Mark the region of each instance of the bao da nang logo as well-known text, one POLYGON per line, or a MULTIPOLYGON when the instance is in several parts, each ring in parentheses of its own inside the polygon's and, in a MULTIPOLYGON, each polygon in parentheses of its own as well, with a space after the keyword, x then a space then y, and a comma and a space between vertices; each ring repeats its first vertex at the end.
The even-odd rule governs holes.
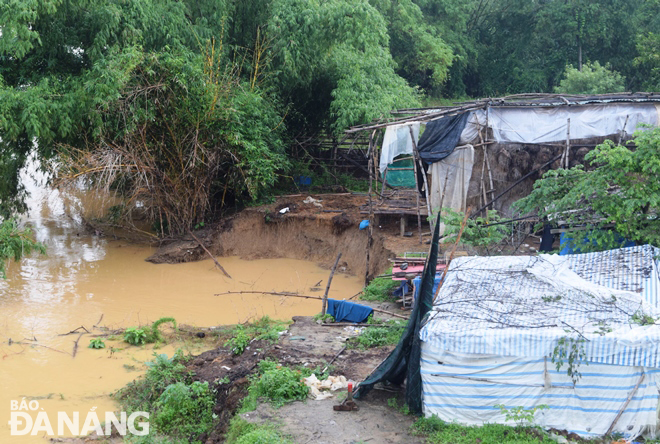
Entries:
POLYGON ((149 412, 135 412, 128 416, 126 412, 119 412, 119 419, 114 412, 106 412, 101 420, 94 406, 83 418, 80 412, 69 413, 60 411, 50 416, 40 407, 38 401, 34 400, 26 401, 24 397, 21 401, 15 400, 10 400, 10 432, 11 436, 26 435, 35 435, 43 433, 49 436, 60 436, 66 434, 77 436, 83 436, 94 432, 100 436, 110 436, 114 430, 122 436, 129 434, 140 436, 149 435, 149 412), (104 427, 100 424, 104 422, 104 427))

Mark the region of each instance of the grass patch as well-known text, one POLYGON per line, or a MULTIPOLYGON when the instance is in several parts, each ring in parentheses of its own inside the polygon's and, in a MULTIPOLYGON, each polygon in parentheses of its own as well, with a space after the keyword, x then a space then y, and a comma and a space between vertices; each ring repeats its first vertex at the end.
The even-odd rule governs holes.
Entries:
POLYGON ((319 379, 327 379, 328 373, 322 373, 320 367, 310 368, 299 366, 295 368, 285 367, 272 360, 264 360, 258 363, 258 372, 250 377, 250 385, 248 389, 248 394, 242 401, 240 413, 250 412, 256 409, 259 399, 263 398, 269 402, 275 407, 279 407, 289 402, 306 400, 309 390, 302 380, 312 374, 316 374, 319 379))
MULTIPOLYGON (((360 299, 368 301, 383 301, 387 302, 393 300, 392 292, 402 284, 398 281, 394 281, 389 277, 385 278, 374 278, 367 287, 366 286, 360 299)), ((392 268, 391 268, 384 274, 392 274, 392 268)))
POLYGON ((519 444, 547 444, 556 443, 548 435, 537 427, 527 426, 518 426, 514 427, 500 424, 486 424, 482 426, 466 426, 442 421, 436 416, 421 418, 411 426, 411 434, 426 437, 426 442, 432 444, 474 444, 475 442, 483 444, 498 444, 502 443, 519 444))
POLYGON ((230 338, 226 341, 224 345, 230 347, 231 351, 236 355, 241 355, 252 341, 261 340, 268 340, 274 342, 278 341, 279 333, 287 328, 289 324, 283 321, 273 320, 266 315, 260 319, 246 325, 238 325, 229 332, 230 338))
POLYGON ((323 315, 319 313, 313 316, 314 321, 319 321, 319 320, 324 323, 334 323, 335 319, 332 315, 328 314, 323 315))
POLYGON ((380 323, 383 326, 375 327, 368 327, 358 336, 349 340, 349 347, 352 348, 364 349, 389 345, 397 345, 406 327, 407 323, 403 321, 392 320, 380 323))
POLYGON ((228 431, 226 435, 226 444, 257 444, 278 443, 287 444, 292 442, 280 432, 278 427, 273 424, 257 424, 248 422, 237 416, 231 420, 228 431))
POLYGON ((131 442, 144 444, 149 443, 194 443, 200 435, 211 430, 213 423, 213 415, 214 395, 207 382, 193 382, 184 364, 186 360, 179 349, 171 359, 167 355, 154 353, 154 360, 146 363, 149 368, 144 376, 130 383, 115 394, 125 412, 129 415, 134 412, 143 411, 150 412, 150 435, 145 437, 135 437, 131 442))

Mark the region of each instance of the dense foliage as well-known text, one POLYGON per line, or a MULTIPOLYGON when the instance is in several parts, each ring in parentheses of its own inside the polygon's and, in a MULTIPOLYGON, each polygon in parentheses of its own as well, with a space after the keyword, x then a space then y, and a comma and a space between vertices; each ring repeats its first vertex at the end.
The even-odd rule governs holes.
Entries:
POLYGON ((567 170, 563 169, 548 171, 541 180, 536 181, 532 193, 514 204, 522 212, 538 212, 539 216, 555 222, 562 221, 571 226, 584 226, 584 231, 579 232, 579 242, 586 238, 585 245, 581 245, 582 251, 597 250, 620 247, 627 240, 660 245, 660 184, 657 179, 660 172, 660 128, 636 131, 633 140, 635 146, 621 145, 608 141, 598 146, 584 158, 591 166, 588 170, 580 165, 567 170))
POLYGON ((574 78, 586 78, 588 85, 579 91, 631 90, 659 88, 660 4, 657 0, 542 1, 502 0, 390 0, 96 0, 0 0, 0 203, 0 216, 6 217, 25 208, 18 172, 31 152, 37 152, 44 166, 52 160, 59 179, 109 189, 127 198, 115 215, 127 216, 136 210, 146 217, 163 236, 184 233, 227 204, 259 199, 290 166, 289 141, 302 133, 340 135, 346 127, 386 115, 391 109, 418 105, 429 97, 494 96, 510 93, 566 90, 574 78))

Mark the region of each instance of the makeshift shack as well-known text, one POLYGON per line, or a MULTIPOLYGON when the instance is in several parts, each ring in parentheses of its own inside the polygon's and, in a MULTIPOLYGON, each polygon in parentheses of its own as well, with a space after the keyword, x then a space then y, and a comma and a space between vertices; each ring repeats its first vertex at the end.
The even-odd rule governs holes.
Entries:
MULTIPOLYGON (((413 406, 421 404, 421 411, 427 416, 436 415, 444 420, 468 424, 507 423, 502 409, 547 407, 536 412, 534 422, 542 427, 566 430, 587 437, 617 432, 631 439, 643 434, 655 436, 657 430, 660 374, 660 326, 654 323, 660 316, 658 305, 658 258, 660 250, 648 245, 602 252, 576 255, 461 257, 453 260, 429 312, 420 322, 418 342, 401 343, 392 354, 400 357, 397 365, 388 367, 388 359, 365 382, 364 393, 379 382, 401 383, 407 367, 406 377, 416 386, 421 379, 421 393, 409 393, 408 401, 413 406), (419 359, 421 378, 415 375, 413 361, 419 359)), ((438 282, 428 279, 416 301, 428 305, 429 288, 438 282)))
MULTIPOLYGON (((372 131, 373 153, 380 146, 380 155, 377 162, 380 181, 387 182, 388 171, 394 170, 400 183, 402 173, 417 177, 416 184, 422 194, 419 204, 422 213, 430 214, 442 207, 460 211, 492 208, 509 217, 511 204, 531 191, 534 181, 549 169, 570 167, 583 163, 585 154, 608 138, 617 142, 629 140, 634 132, 645 125, 660 126, 660 93, 622 93, 595 96, 544 94, 529 94, 459 103, 455 106, 393 111, 394 120, 351 128, 348 133, 372 131), (401 168, 393 161, 404 156, 414 159, 413 168, 401 168), (374 135, 377 130, 384 130, 382 145, 374 135)), ((374 201, 372 212, 379 215, 379 201, 374 201)), ((394 203, 389 199, 387 212, 394 214, 394 203)), ((381 199, 388 199, 381 190, 381 199)))

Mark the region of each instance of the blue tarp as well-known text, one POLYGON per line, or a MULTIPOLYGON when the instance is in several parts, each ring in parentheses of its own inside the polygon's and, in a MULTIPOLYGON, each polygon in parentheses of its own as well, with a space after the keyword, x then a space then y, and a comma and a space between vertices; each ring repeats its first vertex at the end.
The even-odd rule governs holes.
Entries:
POLYGON ((357 323, 364 322, 373 312, 373 308, 348 301, 343 301, 331 299, 328 299, 327 313, 333 316, 336 322, 353 322, 357 323))
MULTIPOLYGON (((417 300, 418 295, 421 285, 421 277, 417 277, 412 280, 414 287, 414 300, 417 300)), ((433 287, 432 292, 434 296, 437 290, 437 289, 442 277, 442 273, 436 273, 433 287)))

